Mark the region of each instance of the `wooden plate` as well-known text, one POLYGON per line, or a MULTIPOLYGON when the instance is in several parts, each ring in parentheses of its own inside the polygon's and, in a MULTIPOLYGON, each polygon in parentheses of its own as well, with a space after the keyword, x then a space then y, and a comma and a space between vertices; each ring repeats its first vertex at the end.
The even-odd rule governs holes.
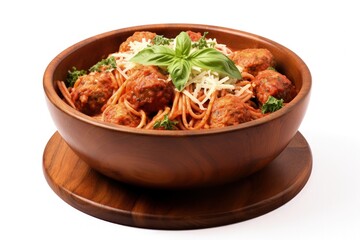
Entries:
POLYGON ((60 198, 75 208, 92 216, 108 221, 124 225, 144 228, 163 229, 191 229, 212 227, 239 222, 260 216, 281 206, 297 195, 306 183, 310 176, 312 167, 312 156, 310 147, 304 137, 298 132, 284 151, 264 169, 244 179, 227 185, 208 188, 184 190, 166 190, 146 189, 125 184, 111 179, 100 174, 92 169, 80 159, 75 154, 57 132, 50 139, 45 148, 43 158, 43 169, 45 177, 49 185, 60 198))

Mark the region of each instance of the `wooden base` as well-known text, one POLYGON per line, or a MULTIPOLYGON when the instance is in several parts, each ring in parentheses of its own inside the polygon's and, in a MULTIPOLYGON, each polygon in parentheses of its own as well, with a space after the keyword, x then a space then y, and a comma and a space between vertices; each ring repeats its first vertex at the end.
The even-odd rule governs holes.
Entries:
POLYGON ((124 225, 144 228, 163 229, 191 229, 212 227, 244 221, 267 213, 283 205, 297 195, 306 183, 311 174, 312 164, 312 156, 310 148, 304 137, 298 132, 284 151, 264 169, 242 180, 226 185, 209 188, 182 190, 164 190, 146 189, 125 184, 111 179, 95 171, 75 155, 58 133, 56 132, 51 138, 45 148, 43 158, 43 171, 49 185, 60 198, 75 208, 85 213, 104 220, 124 225))

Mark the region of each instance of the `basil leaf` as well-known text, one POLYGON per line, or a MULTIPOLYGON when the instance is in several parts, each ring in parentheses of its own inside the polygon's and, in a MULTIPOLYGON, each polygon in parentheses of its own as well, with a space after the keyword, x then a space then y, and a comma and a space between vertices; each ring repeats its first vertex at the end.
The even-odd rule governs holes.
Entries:
POLYGON ((135 62, 140 64, 147 65, 167 66, 171 64, 173 62, 175 55, 175 51, 170 48, 165 46, 161 46, 156 45, 149 47, 148 47, 142 50, 129 60, 132 62, 135 62))
POLYGON ((237 79, 241 79, 241 74, 235 65, 233 61, 232 61, 226 56, 220 52, 215 49, 211 48, 205 48, 200 50, 199 50, 192 53, 188 58, 190 61, 192 65, 200 67, 204 69, 213 70, 213 71, 225 74, 237 79))
MULTIPOLYGON (((191 53, 192 43, 189 36, 186 32, 182 32, 175 38, 175 51, 168 46, 160 45, 155 45, 145 48, 129 60, 144 65, 166 66, 175 87, 179 90, 182 91, 186 84, 190 75, 192 66, 196 66, 205 69, 211 70, 237 79, 241 79, 241 74, 233 62, 225 55, 213 48, 198 49, 191 53)), ((204 35, 204 41, 205 39, 205 33, 204 35)))
POLYGON ((185 58, 189 55, 191 48, 191 40, 189 36, 186 32, 181 32, 176 38, 175 55, 178 57, 185 57, 185 58))
POLYGON ((168 67, 172 81, 175 87, 180 91, 182 91, 185 86, 185 85, 188 80, 191 71, 191 67, 190 63, 186 60, 181 58, 175 58, 173 63, 170 65, 168 67))

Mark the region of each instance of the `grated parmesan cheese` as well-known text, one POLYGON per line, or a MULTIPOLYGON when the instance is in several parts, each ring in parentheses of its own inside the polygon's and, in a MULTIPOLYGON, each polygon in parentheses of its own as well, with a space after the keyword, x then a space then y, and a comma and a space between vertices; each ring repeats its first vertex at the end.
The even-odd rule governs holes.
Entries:
MULTIPOLYGON (((192 66, 190 77, 187 83, 187 86, 194 83, 195 87, 192 94, 185 89, 182 92, 191 99, 194 103, 198 105, 200 109, 205 110, 204 104, 210 99, 212 94, 216 91, 225 89, 228 90, 234 90, 235 88, 236 79, 232 79, 228 77, 220 78, 219 73, 208 70, 205 70, 201 68, 196 66, 192 66), (197 98, 201 90, 206 97, 201 101, 197 98)), ((129 43, 130 50, 126 52, 117 52, 110 55, 115 57, 119 72, 127 79, 130 77, 125 73, 133 68, 138 64, 128 61, 133 57, 139 52, 152 44, 150 39, 147 40, 143 38, 141 42, 135 41, 129 43)), ((207 42, 212 45, 216 49, 226 55, 231 54, 231 50, 223 44, 218 44, 216 39, 207 39, 207 42)), ((236 90, 235 94, 239 96, 245 91, 249 91, 250 85, 244 87, 240 90, 236 90)), ((175 49, 175 40, 168 47, 175 49)), ((240 72, 242 72, 242 67, 237 66, 240 72)), ((171 81, 170 75, 168 80, 171 81)))
POLYGON ((152 45, 152 44, 150 39, 146 40, 144 37, 141 42, 135 41, 129 43, 130 48, 133 53, 133 55, 137 55, 136 54, 150 45, 152 45))
POLYGON ((249 84, 246 85, 239 90, 235 90, 235 94, 233 95, 237 96, 241 96, 246 90, 248 93, 253 93, 249 90, 248 90, 251 86, 250 82, 249 84))
POLYGON ((126 52, 120 52, 114 53, 110 55, 115 57, 119 72, 127 79, 128 77, 129 76, 125 73, 129 70, 130 70, 136 66, 138 64, 129 61, 130 59, 136 55, 136 54, 150 45, 151 45, 151 41, 150 39, 146 40, 144 37, 141 42, 137 41, 134 41, 129 43, 130 50, 126 52))
POLYGON ((199 74, 197 69, 194 70, 190 76, 187 85, 194 84, 195 88, 192 94, 188 91, 184 90, 183 93, 189 97, 192 101, 198 105, 200 109, 205 110, 204 104, 210 99, 212 94, 216 91, 225 89, 230 90, 234 90, 235 88, 232 78, 231 80, 228 76, 220 79, 219 74, 215 72, 208 70, 202 70, 199 74), (201 90, 203 90, 205 97, 201 102, 196 98, 201 90))

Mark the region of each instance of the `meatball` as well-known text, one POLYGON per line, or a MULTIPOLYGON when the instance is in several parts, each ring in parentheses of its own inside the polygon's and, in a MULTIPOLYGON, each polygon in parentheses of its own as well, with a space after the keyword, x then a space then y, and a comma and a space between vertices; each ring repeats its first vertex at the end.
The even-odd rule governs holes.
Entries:
POLYGON ((92 116, 100 113, 102 107, 112 95, 114 91, 119 87, 112 73, 108 72, 93 72, 89 74, 79 77, 71 90, 71 98, 74 103, 75 107, 80 111, 88 115, 92 116))
POLYGON ((168 77, 161 73, 157 67, 151 66, 143 66, 136 71, 129 79, 129 81, 126 86, 126 98, 131 105, 136 109, 141 109, 150 114, 158 111, 165 108, 172 101, 174 93, 173 86, 171 82, 166 80, 168 77))
POLYGON ((245 49, 237 51, 234 51, 229 57, 230 59, 234 61, 235 64, 241 67, 242 67, 244 72, 247 72, 255 76, 256 76, 259 71, 265 70, 270 67, 273 67, 275 63, 274 58, 274 57, 270 51, 266 49, 260 48, 252 48, 248 49, 245 49))
POLYGON ((188 34, 191 40, 191 41, 195 42, 199 40, 199 38, 200 40, 202 36, 201 33, 197 32, 189 31, 185 32, 188 34))
POLYGON ((256 119, 261 115, 260 111, 253 108, 248 104, 243 102, 242 99, 234 95, 229 94, 215 100, 214 104, 212 108, 211 113, 209 120, 210 128, 218 128, 228 126, 235 125, 246 122, 256 119))
POLYGON ((272 70, 266 70, 259 72, 255 78, 252 83, 255 95, 261 104, 265 104, 268 99, 270 95, 278 99, 282 99, 286 102, 289 102, 296 96, 297 92, 295 87, 289 79, 284 75, 276 71, 272 70))
POLYGON ((139 124, 141 120, 138 116, 133 115, 126 107, 121 101, 119 104, 113 105, 108 106, 104 112, 104 121, 106 122, 132 127, 137 127, 139 124))
POLYGON ((142 42, 142 39, 148 40, 152 40, 156 35, 155 33, 144 31, 140 31, 142 32, 135 32, 132 36, 128 37, 126 41, 125 41, 120 45, 119 50, 121 52, 125 52, 130 50, 130 42, 139 41, 137 42, 142 42))

